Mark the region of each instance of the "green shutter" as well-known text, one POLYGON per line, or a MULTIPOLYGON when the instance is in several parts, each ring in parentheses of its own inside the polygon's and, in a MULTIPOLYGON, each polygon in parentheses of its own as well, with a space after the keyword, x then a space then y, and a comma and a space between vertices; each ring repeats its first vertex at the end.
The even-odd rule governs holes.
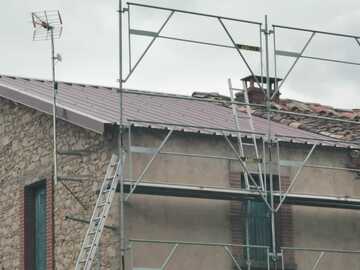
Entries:
MULTIPOLYGON (((272 241, 271 238, 271 219, 268 207, 264 202, 258 202, 248 201, 248 210, 249 240, 249 244, 254 245, 271 246, 272 241)), ((265 249, 254 248, 250 250, 250 259, 253 261, 262 262, 266 262, 267 258, 267 254, 265 249)))
POLYGON ((35 208, 35 266, 35 270, 46 270, 46 256, 47 252, 46 241, 46 193, 45 186, 42 186, 34 190, 35 208))

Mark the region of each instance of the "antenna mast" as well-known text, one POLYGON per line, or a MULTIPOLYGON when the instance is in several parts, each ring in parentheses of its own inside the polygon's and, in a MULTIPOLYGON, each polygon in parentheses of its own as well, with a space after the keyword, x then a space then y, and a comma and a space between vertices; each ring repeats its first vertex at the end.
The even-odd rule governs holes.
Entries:
POLYGON ((56 106, 57 92, 58 86, 55 77, 55 67, 56 61, 60 62, 62 60, 60 55, 58 53, 55 57, 55 51, 54 40, 60 38, 62 34, 62 19, 59 10, 54 10, 50 11, 31 12, 34 32, 33 33, 33 41, 51 40, 51 56, 52 76, 53 98, 53 156, 54 178, 54 184, 57 184, 58 177, 57 172, 57 147, 56 124, 56 106))

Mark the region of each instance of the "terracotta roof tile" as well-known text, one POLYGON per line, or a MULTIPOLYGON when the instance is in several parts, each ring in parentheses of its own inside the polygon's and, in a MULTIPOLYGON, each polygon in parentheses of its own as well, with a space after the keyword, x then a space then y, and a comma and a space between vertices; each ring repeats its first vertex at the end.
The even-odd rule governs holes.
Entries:
MULTIPOLYGON (((278 104, 273 102, 272 107, 282 111, 295 112, 317 116, 322 116, 330 118, 347 120, 359 122, 359 124, 354 123, 338 122, 332 120, 312 118, 299 115, 276 113, 272 113, 272 120, 276 121, 294 128, 301 129, 333 138, 338 139, 352 141, 360 141, 360 109, 347 110, 334 108, 333 107, 315 103, 308 103, 296 100, 286 99, 281 99, 278 104)), ((264 109, 257 109, 254 114, 261 117, 266 117, 266 113, 264 109)))

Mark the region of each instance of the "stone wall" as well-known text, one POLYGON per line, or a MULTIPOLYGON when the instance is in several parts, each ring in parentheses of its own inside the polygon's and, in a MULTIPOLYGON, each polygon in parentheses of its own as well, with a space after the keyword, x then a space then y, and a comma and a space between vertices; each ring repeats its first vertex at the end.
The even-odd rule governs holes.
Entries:
MULTIPOLYGON (((41 180, 52 178, 52 120, 50 116, 4 99, 0 99, 0 213, 3 219, 0 229, 0 269, 23 269, 22 261, 23 248, 22 231, 23 225, 24 187, 41 180)), ((55 241, 53 249, 56 269, 71 269, 74 265, 79 252, 80 245, 88 225, 65 219, 66 215, 87 219, 91 216, 93 206, 97 197, 96 192, 103 180, 113 147, 111 142, 104 140, 103 136, 83 129, 62 121, 58 121, 58 150, 75 149, 92 149, 96 150, 81 157, 71 156, 60 156, 58 161, 59 175, 68 176, 89 176, 84 182, 74 182, 66 181, 58 183, 54 190, 54 229, 55 241)), ((102 254, 100 262, 103 269, 110 269, 110 265, 117 265, 114 246, 117 242, 117 232, 106 230, 103 235, 100 249, 102 254)), ((118 212, 115 204, 108 220, 108 224, 116 224, 118 220, 118 212)), ((48 253, 48 260, 52 260, 52 255, 48 253)))

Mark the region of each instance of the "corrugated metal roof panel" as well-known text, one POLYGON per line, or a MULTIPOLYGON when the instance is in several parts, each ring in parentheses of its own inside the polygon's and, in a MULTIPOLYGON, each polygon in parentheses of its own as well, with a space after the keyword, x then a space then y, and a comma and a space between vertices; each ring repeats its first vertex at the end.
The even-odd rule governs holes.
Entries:
MULTIPOLYGON (((130 119, 138 121, 135 125, 156 127, 160 124, 144 122, 160 122, 169 124, 184 125, 184 131, 222 134, 214 129, 236 130, 231 108, 218 103, 206 102, 202 100, 187 99, 180 96, 132 90, 125 90, 124 95, 124 119, 128 124, 130 119), (207 127, 209 132, 197 127, 207 127)), ((117 123, 119 118, 119 95, 116 88, 80 84, 59 82, 57 103, 59 107, 103 124, 110 123, 117 123)), ((22 95, 21 103, 42 110, 31 103, 27 99, 37 99, 48 104, 52 104, 52 85, 50 81, 8 76, 0 76, 0 95, 11 100, 13 95, 22 95), (11 93, 5 90, 11 89, 11 93)), ((327 140, 327 137, 297 129, 272 121, 271 125, 273 134, 281 135, 283 140, 313 143, 317 140, 327 140), (300 137, 304 139, 288 138, 284 137, 300 137)), ((258 117, 253 117, 255 132, 266 134, 268 129, 268 120, 258 117)), ((239 119, 242 131, 250 131, 246 113, 239 112, 239 119)), ((349 145, 341 143, 327 143, 322 144, 331 145, 337 145, 341 147, 348 147, 349 145)), ((74 123, 81 126, 88 127, 82 123, 74 123)), ((164 127, 164 123, 159 126, 164 127)))

